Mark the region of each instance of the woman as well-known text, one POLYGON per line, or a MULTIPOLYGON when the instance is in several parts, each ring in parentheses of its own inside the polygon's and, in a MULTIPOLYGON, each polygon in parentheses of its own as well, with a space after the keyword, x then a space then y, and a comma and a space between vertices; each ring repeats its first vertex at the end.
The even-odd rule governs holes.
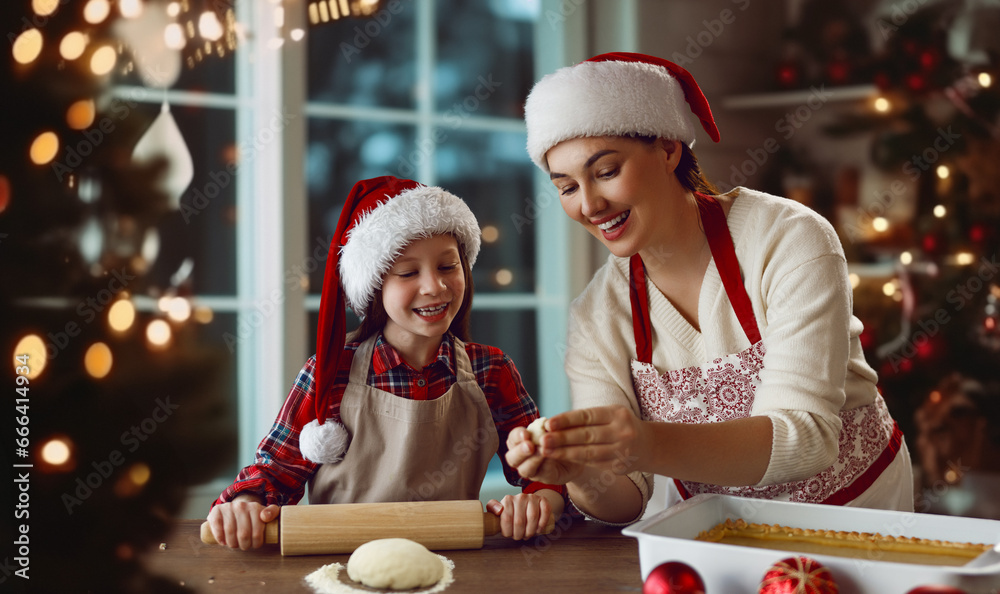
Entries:
POLYGON ((876 388, 877 375, 865 361, 859 338, 863 326, 852 314, 852 293, 842 246, 829 222, 798 203, 743 188, 715 197, 690 148, 696 135, 687 111, 693 111, 715 142, 720 138, 708 104, 690 73, 671 62, 640 54, 604 54, 546 76, 535 85, 526 103, 529 154, 557 188, 564 211, 610 249, 611 255, 572 307, 566 362, 575 409, 549 419, 537 447, 520 429, 509 434, 507 459, 525 478, 566 485, 573 504, 589 517, 613 524, 628 524, 642 517, 656 486, 656 508, 699 493, 725 493, 748 497, 912 510, 912 472, 905 442, 876 388))

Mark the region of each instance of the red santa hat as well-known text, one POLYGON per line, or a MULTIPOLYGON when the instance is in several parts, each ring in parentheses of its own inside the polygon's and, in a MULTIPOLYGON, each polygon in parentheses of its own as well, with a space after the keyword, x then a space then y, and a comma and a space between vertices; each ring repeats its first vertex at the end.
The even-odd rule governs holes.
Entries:
POLYGON ((526 101, 527 150, 533 162, 546 173, 545 153, 552 147, 565 140, 582 137, 639 135, 678 140, 692 147, 695 140, 695 128, 687 111, 692 112, 699 118, 704 129, 715 142, 721 139, 708 102, 690 73, 676 64, 657 57, 635 53, 614 52, 599 55, 579 64, 562 68, 544 77, 535 84, 526 101))
POLYGON ((301 429, 299 440, 300 449, 306 458, 316 463, 335 463, 340 461, 347 449, 349 435, 340 420, 339 409, 340 403, 333 390, 346 335, 345 304, 361 317, 381 285, 383 277, 406 246, 414 240, 441 234, 451 234, 455 237, 470 267, 475 263, 481 244, 479 223, 464 201, 439 187, 429 187, 410 180, 384 176, 357 182, 349 194, 330 245, 319 312, 315 374, 315 417, 301 429))

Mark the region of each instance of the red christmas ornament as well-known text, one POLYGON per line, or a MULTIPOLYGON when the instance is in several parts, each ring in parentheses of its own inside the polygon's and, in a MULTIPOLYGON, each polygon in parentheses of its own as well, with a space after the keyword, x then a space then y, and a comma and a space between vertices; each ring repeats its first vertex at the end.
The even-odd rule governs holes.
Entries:
POLYGON ((968 594, 966 591, 955 587, 943 585, 924 585, 910 590, 906 594, 968 594))
POLYGON ((828 569, 813 559, 802 556, 783 559, 771 567, 765 574, 759 589, 759 594, 838 594, 838 587, 828 569))
POLYGON ((775 75, 776 82, 780 88, 785 89, 797 88, 799 85, 801 72, 797 64, 789 61, 778 64, 775 75))
POLYGON ((660 564, 649 573, 643 585, 643 594, 705 594, 705 586, 699 574, 690 566, 681 562, 673 561, 660 564))

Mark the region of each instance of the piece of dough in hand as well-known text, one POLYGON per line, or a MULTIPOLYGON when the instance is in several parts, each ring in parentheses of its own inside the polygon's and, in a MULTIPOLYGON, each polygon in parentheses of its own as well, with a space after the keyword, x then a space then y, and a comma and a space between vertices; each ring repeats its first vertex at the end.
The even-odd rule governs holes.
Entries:
POLYGON ((527 430, 531 436, 532 441, 537 445, 540 445, 540 438, 548 431, 543 427, 548 417, 540 417, 533 421, 527 426, 527 430))
POLYGON ((349 558, 346 569, 350 579, 372 588, 387 588, 397 590, 403 590, 433 585, 441 579, 444 573, 444 566, 439 557, 417 542, 403 538, 391 538, 371 541, 358 547, 349 558))

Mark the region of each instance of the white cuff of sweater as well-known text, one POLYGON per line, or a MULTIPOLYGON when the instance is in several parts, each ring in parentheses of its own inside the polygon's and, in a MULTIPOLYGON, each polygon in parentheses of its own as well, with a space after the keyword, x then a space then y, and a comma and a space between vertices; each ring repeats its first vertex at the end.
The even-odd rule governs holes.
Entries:
POLYGON ((840 422, 834 428, 826 419, 804 411, 784 410, 766 412, 772 423, 772 445, 771 456, 768 467, 762 479, 756 486, 762 486, 806 479, 825 469, 836 460, 839 444, 840 422))

